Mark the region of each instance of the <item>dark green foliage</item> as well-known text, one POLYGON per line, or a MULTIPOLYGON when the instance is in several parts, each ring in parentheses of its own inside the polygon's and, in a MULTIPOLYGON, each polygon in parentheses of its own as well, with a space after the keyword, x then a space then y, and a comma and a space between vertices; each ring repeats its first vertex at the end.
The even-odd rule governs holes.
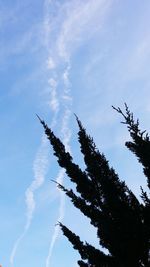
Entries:
MULTIPOLYGON (((66 189, 63 185, 57 184, 66 194, 70 198, 72 202, 83 214, 89 218, 91 223, 97 230, 97 237, 101 246, 109 250, 109 254, 105 255, 101 250, 94 247, 87 243, 82 242, 79 237, 70 231, 67 227, 60 223, 60 226, 64 234, 72 244, 74 249, 78 250, 82 259, 78 261, 79 267, 146 267, 150 266, 150 200, 147 193, 141 188, 141 197, 142 201, 141 203, 127 186, 124 181, 121 181, 114 169, 109 166, 108 162, 103 154, 99 152, 92 138, 86 132, 78 118, 76 117, 79 126, 78 139, 80 145, 80 149, 84 157, 86 168, 83 172, 78 165, 74 163, 70 153, 66 151, 62 143, 47 126, 44 121, 40 120, 45 130, 45 132, 53 148, 54 152, 58 160, 59 165, 64 168, 71 181, 75 183, 78 195, 71 189, 66 189)), ((122 114, 125 120, 123 123, 127 125, 132 141, 126 142, 126 146, 136 155, 138 159, 143 165, 144 173, 147 178, 149 189, 150 187, 150 142, 148 134, 139 130, 139 122, 134 122, 133 115, 126 106, 126 114, 123 113, 120 108, 113 108, 122 114)))

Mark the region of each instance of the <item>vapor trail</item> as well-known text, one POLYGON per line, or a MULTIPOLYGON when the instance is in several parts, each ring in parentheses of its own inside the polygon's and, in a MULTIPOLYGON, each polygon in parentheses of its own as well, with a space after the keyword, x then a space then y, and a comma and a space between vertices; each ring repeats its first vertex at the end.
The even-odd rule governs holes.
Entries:
POLYGON ((24 237, 28 230, 31 224, 32 219, 36 204, 34 199, 34 195, 36 190, 41 187, 44 181, 44 178, 46 174, 48 165, 48 156, 47 141, 44 135, 42 138, 42 141, 33 164, 34 179, 30 185, 27 189, 25 193, 26 211, 26 223, 24 229, 22 233, 16 241, 14 245, 11 253, 10 260, 11 265, 15 264, 14 263, 14 260, 16 253, 18 247, 21 241, 24 237))
MULTIPOLYGON (((52 254, 55 243, 59 234, 59 230, 60 230, 58 225, 56 223, 53 235, 51 241, 49 248, 48 255, 46 259, 46 267, 49 267, 50 261, 52 254)), ((63 192, 62 191, 58 191, 60 192, 60 201, 59 212, 58 221, 61 222, 63 220, 64 216, 64 208, 65 200, 63 194, 63 192)), ((63 179, 65 172, 63 169, 61 169, 58 175, 56 180, 57 182, 62 184, 63 180, 63 179)))
MULTIPOLYGON (((62 93, 63 104, 65 109, 64 112, 64 114, 62 122, 61 132, 63 136, 63 142, 67 150, 70 152, 70 145, 69 147, 70 138, 71 134, 69 128, 69 120, 71 112, 72 96, 71 98, 70 91, 70 85, 69 78, 70 64, 68 60, 67 65, 67 66, 62 76, 64 84, 64 89, 62 93)), ((48 255, 46 259, 46 267, 48 267, 50 266, 50 262, 55 244, 57 239, 58 238, 60 229, 58 225, 56 224, 53 235, 52 236, 49 248, 48 255)), ((65 197, 64 192, 63 192, 59 189, 60 198, 60 202, 58 214, 57 222, 62 222, 63 219, 65 214, 65 197)), ((63 169, 62 168, 59 172, 57 177, 56 180, 58 183, 63 184, 63 179, 65 174, 65 170, 63 169)))
MULTIPOLYGON (((58 225, 56 224, 53 235, 51 239, 51 242, 49 248, 48 255, 46 259, 46 267, 48 267, 50 266, 50 262, 52 255, 55 243, 59 235, 59 233, 60 229, 58 225)), ((59 189, 60 198, 60 202, 58 214, 57 222, 62 222, 63 219, 65 214, 65 197, 64 192, 62 192, 59 188, 58 191, 59 189)), ((62 168, 59 172, 58 177, 57 175, 56 182, 62 184, 63 184, 63 179, 65 174, 65 170, 63 169, 62 168)), ((70 139, 66 137, 64 141, 64 144, 66 141, 67 145, 68 146, 69 146, 68 143, 70 139)))
MULTIPOLYGON (((63 78, 64 90, 59 92, 59 96, 61 105, 61 109, 65 110, 64 112, 61 130, 63 138, 62 139, 65 145, 66 149, 70 151, 69 143, 70 139, 69 120, 71 111, 72 101, 71 93, 70 88, 71 87, 69 79, 71 58, 73 53, 77 48, 77 47, 90 37, 87 36, 92 36, 93 31, 96 21, 100 22, 99 21, 99 17, 101 17, 101 26, 103 22, 104 15, 109 9, 110 4, 111 0, 106 1, 102 0, 93 1, 89 0, 85 3, 79 0, 65 1, 61 5, 59 1, 51 1, 45 0, 46 11, 45 22, 46 41, 49 52, 48 66, 51 72, 55 69, 55 76, 57 73, 57 80, 58 84, 63 78), (64 69, 63 65, 67 66, 64 69), (62 73, 62 67, 64 70, 62 73), (63 76, 60 78, 61 74, 63 76)), ((50 243, 48 255, 46 259, 46 267, 50 267, 50 263, 53 252, 54 246, 59 234, 59 228, 60 227, 56 226, 50 243)), ((57 220, 61 222, 64 216, 64 195, 60 190, 60 203, 57 220)), ((57 182, 63 183, 64 174, 66 173, 61 169, 56 179, 57 182)), ((54 97, 56 92, 57 91, 52 91, 54 97)), ((53 104, 55 107, 55 100, 53 104)))
MULTIPOLYGON (((36 205, 34 198, 34 193, 35 195, 36 190, 40 188, 44 182, 48 167, 48 142, 46 136, 43 134, 40 147, 39 148, 34 161, 33 166, 34 179, 33 180, 27 189, 25 193, 26 211, 26 223, 23 231, 16 241, 15 242, 12 249, 10 257, 10 263, 13 267, 14 263, 14 259, 16 255, 17 250, 20 243, 26 234, 31 224, 33 218, 34 212, 36 205)), ((53 112, 53 116, 52 121, 50 127, 53 128, 57 123, 57 116, 59 109, 59 101, 57 95, 57 84, 54 78, 51 78, 48 82, 48 83, 50 87, 49 93, 50 97, 49 105, 51 109, 53 112)))
MULTIPOLYGON (((66 0, 61 6, 61 1, 45 0, 45 8, 46 12, 44 24, 45 38, 45 45, 48 51, 49 55, 47 66, 50 72, 50 78, 48 82, 50 87, 50 91, 48 91, 48 96, 50 93, 50 98, 49 105, 53 113, 53 118, 52 123, 49 127, 53 128, 57 123, 57 117, 61 103, 61 108, 64 112, 61 130, 63 138, 62 138, 67 150, 70 150, 69 143, 70 139, 69 122, 72 101, 70 89, 69 75, 70 71, 70 60, 73 53, 78 47, 81 44, 94 33, 93 29, 97 21, 98 22, 101 15, 101 23, 98 23, 101 26, 109 8, 111 1, 99 0, 95 1, 87 0, 86 2, 78 0, 66 0), (64 90, 59 92, 59 88, 58 83, 61 82, 63 78, 64 90), (66 65, 64 72, 62 70, 66 65), (55 16, 57 12, 58 16, 55 16), (63 77, 60 77, 61 73, 63 77)), ((26 223, 23 232, 16 241, 13 247, 10 258, 10 263, 13 265, 16 252, 21 241, 27 232, 31 224, 33 217, 36 204, 34 198, 35 191, 40 188, 44 182, 45 177, 48 165, 48 145, 45 136, 43 136, 40 147, 35 159, 33 166, 34 174, 34 178, 32 182, 25 192, 26 204, 26 223)), ((49 252, 46 262, 46 267, 49 267, 50 261, 53 251, 53 249, 59 233, 58 227, 56 227, 50 243, 49 252)), ((58 220, 62 222, 64 215, 64 195, 60 190, 60 202, 58 220)), ((57 181, 63 183, 64 172, 62 169, 58 174, 57 181)))

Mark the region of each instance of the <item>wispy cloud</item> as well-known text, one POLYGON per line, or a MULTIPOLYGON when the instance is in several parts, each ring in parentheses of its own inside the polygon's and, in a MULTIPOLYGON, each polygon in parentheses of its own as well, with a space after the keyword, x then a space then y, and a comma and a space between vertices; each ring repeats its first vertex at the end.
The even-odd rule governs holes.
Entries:
MULTIPOLYGON (((14 261, 16 254, 18 248, 20 243, 27 233, 28 230, 30 226, 34 215, 34 211, 36 207, 36 203, 34 197, 35 194, 38 189, 43 185, 48 168, 49 161, 48 160, 48 143, 47 139, 45 135, 42 136, 41 144, 36 155, 35 159, 33 163, 33 168, 34 178, 33 180, 27 189, 25 193, 26 211, 26 223, 23 231, 19 237, 15 242, 12 249, 10 257, 10 262, 12 266, 14 265, 14 261)), ((59 109, 60 104, 59 101, 57 94, 57 80, 51 77, 48 81, 49 89, 49 96, 50 94, 49 105, 50 107, 53 112, 53 114, 50 127, 51 128, 55 127, 57 123, 57 116, 59 109)), ((63 211, 63 206, 64 205, 60 204, 60 217, 62 217, 63 211)), ((62 174, 61 172, 57 180, 61 180, 62 174)), ((63 198, 62 201, 60 202, 63 202, 63 198)), ((65 127, 62 128, 65 129, 65 127)))
MULTIPOLYGON (((63 118, 62 127, 61 131, 64 137, 63 140, 63 142, 66 148, 66 150, 70 151, 69 140, 70 142, 70 135, 71 133, 68 127, 69 120, 70 114, 70 110, 66 108, 65 113, 63 118)), ((52 236, 49 248, 48 255, 46 259, 46 267, 48 267, 51 265, 50 263, 54 247, 57 239, 59 235, 60 229, 59 225, 56 223, 53 235, 52 236)), ((61 191, 63 190, 57 189, 59 190, 60 198, 60 202, 59 206, 57 222, 62 222, 64 218, 65 214, 65 197, 64 192, 61 191)), ((56 182, 60 184, 63 184, 64 174, 65 176, 65 170, 63 169, 61 169, 56 179, 56 182)))
MULTIPOLYGON (((49 72, 49 77, 48 81, 49 89, 49 106, 53 114, 53 119, 50 127, 52 128, 57 125, 57 118, 60 108, 62 113, 61 136, 67 150, 70 150, 69 141, 70 143, 71 133, 69 127, 69 122, 71 111, 72 100, 71 91, 71 83, 69 78, 71 67, 71 58, 76 49, 85 42, 101 27, 112 2, 111 0, 106 1, 102 0, 94 1, 86 1, 86 3, 80 0, 65 1, 62 5, 57 1, 47 1, 45 3, 45 8, 46 10, 44 23, 45 39, 45 44, 47 48, 48 56, 47 63, 47 68, 49 72), (51 7, 55 8, 57 12, 56 19, 49 12, 51 7), (62 90, 58 90, 58 85, 63 82, 62 90), (97 28, 93 27, 97 24, 97 28)), ((34 177, 32 182, 25 192, 26 202, 26 215, 27 217, 24 229, 22 233, 16 241, 13 247, 10 258, 10 262, 13 266, 17 250, 20 243, 26 234, 31 224, 33 218, 36 205, 34 197, 35 193, 43 184, 47 170, 48 164, 47 142, 44 136, 42 138, 41 145, 37 154, 33 165, 34 177)), ((55 226, 54 233, 50 241, 50 244, 46 261, 46 267, 49 267, 55 243, 59 235, 59 227, 55 226)), ((60 203, 58 213, 58 221, 62 222, 65 212, 65 201, 63 192, 60 191, 60 203)), ((56 179, 57 182, 62 183, 65 174, 64 170, 60 170, 56 179)))
MULTIPOLYGON (((61 75, 63 80, 64 88, 60 93, 61 103, 64 108, 64 112, 61 130, 63 138, 62 138, 67 150, 71 151, 70 150, 69 141, 70 141, 69 118, 70 118, 72 101, 71 90, 71 83, 69 79, 70 72, 71 68, 71 58, 76 49, 89 38, 94 34, 97 29, 93 27, 98 20, 98 24, 100 28, 101 27, 106 14, 109 9, 111 1, 105 1, 101 0, 97 1, 87 1, 83 3, 83 1, 66 1, 60 5, 58 0, 53 7, 57 13, 56 19, 48 12, 52 6, 52 1, 45 1, 46 9, 45 25, 46 37, 46 43, 50 45, 48 47, 49 57, 47 63, 48 67, 51 72, 51 75, 59 77, 56 81, 52 78, 49 80, 51 84, 52 90, 53 100, 51 104, 52 109, 57 109, 56 96, 57 85, 61 75), (64 70, 60 72, 60 66, 65 66, 66 66, 64 70), (51 40, 51 36, 55 37, 52 44, 51 40)), ((56 241, 59 235, 59 228, 56 224, 54 231, 54 233, 51 239, 48 255, 46 259, 46 267, 51 266, 51 259, 56 241)), ((58 213, 58 217, 57 221, 62 221, 64 216, 64 195, 60 190, 60 204, 58 213)), ((63 183, 63 178, 65 173, 64 170, 61 170, 58 175, 56 179, 58 183, 63 183)))
MULTIPOLYGON (((37 190, 43 185, 47 171, 48 167, 48 142, 44 134, 42 137, 41 144, 39 148, 34 161, 33 166, 34 179, 33 180, 25 192, 26 212, 26 221, 25 226, 23 231, 15 242, 12 249, 10 257, 10 262, 13 267, 14 264, 14 260, 20 243, 27 233, 32 221, 34 214, 35 209, 36 207, 36 203, 34 197, 37 190)), ((53 114, 50 127, 53 128, 57 123, 57 115, 59 110, 60 102, 59 104, 59 99, 57 93, 57 79, 51 76, 49 80, 48 79, 49 93, 49 106, 53 113, 53 114)), ((47 64, 48 69, 51 69, 55 67, 50 59, 49 60, 47 64)))
MULTIPOLYGON (((50 262, 53 251, 54 246, 59 234, 60 228, 56 223, 53 235, 51 239, 50 245, 49 248, 48 255, 46 259, 46 267, 49 267, 50 266, 50 262)), ((60 194, 60 202, 59 209, 58 213, 59 213, 57 221, 60 222, 62 221, 64 217, 65 203, 64 193, 58 189, 60 194)), ((65 172, 63 169, 61 169, 57 177, 56 181, 61 184, 63 183, 63 180, 65 172)))
MULTIPOLYGON (((108 16, 112 5, 116 1, 110 0, 89 0, 85 1, 79 0, 45 0, 44 35, 41 30, 38 38, 36 32, 39 32, 37 28, 41 29, 39 25, 31 27, 31 31, 23 32, 21 41, 14 45, 8 43, 6 50, 7 58, 10 55, 18 55, 30 47, 34 50, 39 51, 38 45, 39 39, 45 37, 45 46, 47 50, 47 58, 45 70, 48 75, 47 84, 48 106, 52 114, 52 121, 50 125, 52 129, 57 126, 61 129, 61 137, 66 147, 70 152, 70 143, 71 133, 69 127, 69 122, 72 106, 72 98, 71 85, 71 70, 73 57, 80 48, 98 34, 99 35, 108 16), (37 45, 32 47, 32 42, 37 45)), ((150 42, 149 35, 149 31, 141 38, 137 39, 137 43, 133 45, 133 40, 131 41, 132 45, 130 46, 129 42, 124 42, 127 38, 123 38, 123 43, 117 45, 117 41, 113 42, 113 37, 117 38, 118 31, 114 33, 110 33, 114 28, 109 25, 107 35, 111 35, 99 45, 98 49, 88 62, 85 73, 83 78, 86 82, 86 87, 85 91, 79 92, 80 86, 77 95, 82 97, 80 100, 80 107, 81 113, 88 122, 90 130, 93 128, 96 135, 102 134, 104 138, 103 144, 107 143, 109 148, 122 142, 122 132, 118 132, 118 136, 115 131, 107 131, 111 133, 110 145, 107 140, 107 136, 102 129, 108 125, 113 128, 114 122, 116 117, 114 113, 111 116, 111 105, 127 99, 131 102, 133 100, 130 86, 125 86, 134 77, 145 76, 145 73, 149 74, 149 69, 147 64, 149 59, 149 46, 150 42), (109 51, 108 42, 111 47, 111 52, 109 51), (91 87, 95 79, 95 87, 91 87), (113 133, 118 138, 112 138, 113 133), (95 95, 92 99, 93 90, 95 95), (91 83, 88 82, 91 78, 91 83)), ((43 135, 41 144, 34 161, 33 166, 34 175, 33 180, 25 192, 26 212, 26 219, 23 231, 15 243, 12 250, 9 262, 13 265, 19 245, 27 233, 33 219, 36 206, 35 197, 36 191, 43 185, 48 166, 48 162, 47 141, 43 135)), ((46 267, 50 267, 54 249, 59 233, 59 228, 56 224, 49 246, 46 260, 46 267)), ((65 200, 63 192, 59 191, 60 204, 58 208, 58 216, 57 221, 62 221, 65 215, 65 200)), ((65 174, 64 170, 60 170, 56 178, 56 181, 63 184, 63 180, 65 174)), ((145 97, 147 104, 149 109, 149 97, 145 97)), ((140 101, 136 101, 135 105, 141 102, 142 97, 139 97, 140 101)), ((14 14, 9 14, 11 19, 14 14)), ((78 62, 82 65, 81 58, 78 62)), ((143 89, 144 94, 147 89, 143 89)), ((139 92, 138 96, 143 96, 139 92)), ((1 56, 3 59, 3 51, 1 56)), ((13 17, 14 21, 17 18, 13 17)), ((147 92, 146 96, 150 95, 147 92)))
POLYGON ((26 223, 23 231, 19 237, 14 244, 10 257, 10 262, 12 266, 14 265, 14 261, 19 244, 26 234, 31 224, 35 208, 36 205, 34 197, 35 192, 41 187, 44 182, 44 179, 47 171, 48 163, 48 152, 47 147, 48 147, 46 138, 43 135, 42 140, 42 141, 39 149, 35 158, 35 160, 33 165, 34 179, 31 184, 27 189, 25 193, 26 209, 26 223))
MULTIPOLYGON (((69 72, 70 68, 70 64, 69 64, 64 71, 63 76, 64 85, 64 89, 62 93, 62 96, 64 108, 64 112, 62 121, 61 132, 63 140, 63 142, 67 150, 70 151, 70 147, 69 145, 71 134, 69 127, 69 120, 71 112, 70 106, 72 102, 71 92, 70 91, 69 72)), ((60 230, 58 225, 56 225, 51 239, 49 248, 48 253, 48 255, 46 259, 46 267, 49 267, 55 243, 59 235, 59 232, 60 230)), ((65 214, 65 197, 63 192, 59 189, 60 199, 60 203, 58 212, 58 216, 57 220, 58 222, 62 222, 63 219, 65 214)), ((59 172, 57 178, 56 176, 56 181, 61 184, 63 184, 63 179, 65 174, 65 170, 63 169, 62 168, 59 172)))
POLYGON ((110 7, 113 1, 112 0, 108 0, 88 1, 84 2, 80 0, 76 1, 75 0, 73 1, 66 1, 62 10, 65 14, 65 18, 62 24, 60 32, 58 36, 57 43, 57 48, 61 57, 66 59, 81 45, 86 41, 92 37, 102 26, 110 9, 110 7))
POLYGON ((57 83, 56 79, 52 78, 50 78, 48 82, 50 86, 50 95, 51 95, 49 104, 51 109, 53 109, 51 110, 57 113, 59 108, 59 103, 57 95, 57 83))

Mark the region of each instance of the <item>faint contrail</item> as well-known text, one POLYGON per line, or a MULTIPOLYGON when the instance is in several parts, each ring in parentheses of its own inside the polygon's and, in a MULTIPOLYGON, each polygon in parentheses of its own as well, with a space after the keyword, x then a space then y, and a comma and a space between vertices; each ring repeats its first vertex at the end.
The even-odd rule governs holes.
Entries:
MULTIPOLYGON (((51 241, 49 248, 48 255, 46 259, 46 267, 50 266, 49 265, 53 250, 56 240, 59 234, 59 230, 60 230, 58 225, 56 224, 53 235, 51 241)), ((64 215, 64 205, 65 203, 63 193, 62 191, 58 191, 60 192, 60 200, 59 213, 58 220, 60 223, 63 219, 64 215)), ((57 182, 62 184, 64 175, 65 173, 64 169, 61 169, 58 175, 56 180, 57 182)))
POLYGON ((47 141, 45 135, 44 137, 43 135, 41 144, 34 161, 33 167, 34 175, 34 179, 30 185, 27 189, 25 193, 26 209, 26 223, 23 232, 16 241, 14 245, 11 253, 10 260, 11 265, 13 265, 17 249, 21 241, 27 232, 30 226, 35 208, 36 202, 35 204, 34 195, 35 191, 39 188, 40 188, 44 181, 44 178, 46 174, 48 165, 48 154, 47 141))
MULTIPOLYGON (((61 100, 62 108, 64 108, 64 113, 61 131, 63 136, 62 140, 65 145, 66 149, 70 151, 69 140, 70 142, 69 118, 70 118, 72 99, 70 89, 71 85, 69 80, 70 66, 71 57, 76 48, 86 40, 92 36, 92 34, 96 33, 95 29, 98 29, 95 26, 98 21, 99 23, 99 18, 101 18, 99 25, 100 28, 103 24, 103 21, 112 1, 110 0, 99 0, 95 1, 87 0, 86 2, 78 0, 67 0, 62 2, 57 0, 49 2, 48 0, 45 0, 46 6, 46 13, 45 28, 47 39, 47 46, 50 54, 53 55, 53 60, 50 56, 48 62, 49 69, 52 71, 55 67, 55 74, 58 73, 58 81, 61 81, 61 72, 63 77, 64 88, 63 92, 58 93, 61 100), (67 66, 62 74, 62 71, 61 71, 64 65, 67 66), (54 40, 52 44, 52 39, 54 40)), ((46 267, 50 267, 52 265, 50 263, 53 252, 54 246, 59 234, 59 227, 57 224, 51 239, 48 255, 46 259, 46 267)), ((60 189, 60 201, 59 212, 57 220, 61 222, 64 216, 64 194, 60 189)), ((65 171, 61 169, 56 179, 56 181, 62 184, 65 172, 65 171)), ((55 93, 53 90, 53 96, 55 93)), ((55 106, 55 100, 54 103, 55 106)))
MULTIPOLYGON (((50 261, 53 251, 54 246, 59 234, 60 229, 58 225, 56 224, 54 231, 49 248, 48 255, 46 259, 46 267, 49 267, 50 265, 50 261)), ((60 202, 58 215, 57 222, 62 222, 62 221, 64 217, 65 212, 64 211, 65 197, 64 192, 62 192, 59 188, 58 191, 59 189, 60 198, 60 202)), ((65 174, 65 170, 63 169, 62 168, 59 172, 59 173, 56 179, 57 183, 63 184, 63 179, 65 174)), ((69 147, 68 143, 70 139, 68 133, 68 137, 65 138, 64 143, 64 144, 66 143, 68 148, 68 145, 69 147)))
MULTIPOLYGON (((13 247, 10 257, 10 262, 12 266, 14 264, 14 260, 19 244, 26 234, 31 224, 36 204, 34 198, 35 191, 41 187, 44 182, 48 167, 48 142, 46 137, 43 133, 41 144, 39 148, 33 164, 34 179, 30 185, 27 189, 25 193, 26 211, 26 223, 23 231, 19 237, 14 244, 13 247)), ((57 115, 59 108, 59 102, 57 97, 56 88, 57 85, 54 79, 50 78, 52 79, 49 81, 50 89, 50 104, 49 102, 50 107, 53 112, 53 118, 50 127, 52 128, 56 125, 57 121, 57 115)))
MULTIPOLYGON (((70 64, 71 63, 67 62, 67 66, 63 74, 64 89, 63 92, 62 97, 65 110, 63 118, 61 132, 63 136, 63 142, 67 150, 70 152, 70 145, 69 147, 70 136, 71 134, 68 126, 69 124, 70 112, 71 114, 70 106, 72 102, 72 99, 70 95, 70 85, 69 78, 70 64)), ((46 259, 46 267, 48 267, 50 266, 50 262, 52 255, 55 243, 59 235, 60 227, 56 224, 49 248, 48 255, 46 259)), ((58 188, 60 195, 60 202, 58 216, 57 220, 58 222, 62 222, 65 213, 64 208, 65 208, 64 203, 65 205, 65 197, 64 192, 63 192, 59 189, 58 188)), ((61 169, 56 179, 57 182, 61 184, 63 183, 63 179, 65 174, 65 170, 63 169, 61 169)))
MULTIPOLYGON (((50 39, 51 30, 53 30, 53 14, 51 18, 51 12, 52 8, 51 4, 57 8, 57 2, 45 0, 45 11, 46 11, 44 23, 44 27, 46 39, 46 43, 49 53, 49 57, 47 62, 47 66, 50 71, 50 77, 49 82, 52 86, 51 96, 52 95, 54 100, 50 103, 54 108, 57 107, 57 102, 58 98, 57 93, 57 86, 59 82, 63 79, 64 89, 59 93, 59 97, 61 105, 61 109, 65 111, 64 112, 61 129, 63 143, 65 144, 67 150, 70 150, 69 144, 70 138, 70 132, 68 127, 70 115, 70 111, 72 100, 70 93, 70 88, 69 75, 70 67, 69 54, 66 58, 66 53, 61 57, 60 54, 59 48, 57 48, 57 43, 53 46, 50 39), (61 64, 66 66, 63 72, 58 70, 61 64), (51 76, 55 77, 55 81, 51 76)), ((59 234, 59 228, 57 224, 55 228, 50 243, 48 253, 46 260, 46 267, 49 267, 55 243, 59 234)), ((64 206, 65 202, 64 193, 58 189, 60 197, 60 202, 57 221, 62 221, 64 216, 64 206)), ((62 184, 65 173, 64 169, 61 169, 58 174, 56 178, 57 182, 62 184)))

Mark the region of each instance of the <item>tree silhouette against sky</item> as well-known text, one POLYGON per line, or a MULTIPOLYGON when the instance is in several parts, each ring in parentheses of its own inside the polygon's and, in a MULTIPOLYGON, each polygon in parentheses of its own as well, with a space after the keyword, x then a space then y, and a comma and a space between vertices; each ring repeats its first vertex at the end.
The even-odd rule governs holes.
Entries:
MULTIPOLYGON (((72 157, 63 144, 54 134, 52 130, 48 128, 44 121, 40 119, 46 134, 54 150, 54 154, 58 160, 58 164, 66 170, 66 173, 70 179, 76 186, 76 193, 71 189, 65 188, 62 184, 57 184, 60 189, 64 191, 66 195, 70 198, 74 206, 79 209, 82 213, 90 219, 90 223, 97 229, 97 236, 100 246, 108 250, 110 254, 105 254, 100 248, 98 249, 86 242, 82 242, 79 237, 64 225, 59 223, 63 233, 68 239, 79 253, 82 258, 77 262, 80 267, 150 267, 150 199, 147 193, 141 188, 141 202, 128 187, 125 182, 120 180, 114 169, 110 167, 103 153, 100 153, 91 137, 87 134, 85 129, 78 118, 76 118, 79 127, 78 136, 78 140, 80 144, 80 149, 83 155, 86 168, 83 172, 79 166, 75 164, 72 157)), ((125 143, 128 149, 132 151, 142 165, 144 174, 146 176, 148 189, 150 189, 150 139, 146 131, 142 132, 139 128, 139 121, 134 120, 133 115, 125 103, 125 115, 120 108, 112 107, 124 117, 124 124, 126 124, 131 137, 131 141, 125 143)))

